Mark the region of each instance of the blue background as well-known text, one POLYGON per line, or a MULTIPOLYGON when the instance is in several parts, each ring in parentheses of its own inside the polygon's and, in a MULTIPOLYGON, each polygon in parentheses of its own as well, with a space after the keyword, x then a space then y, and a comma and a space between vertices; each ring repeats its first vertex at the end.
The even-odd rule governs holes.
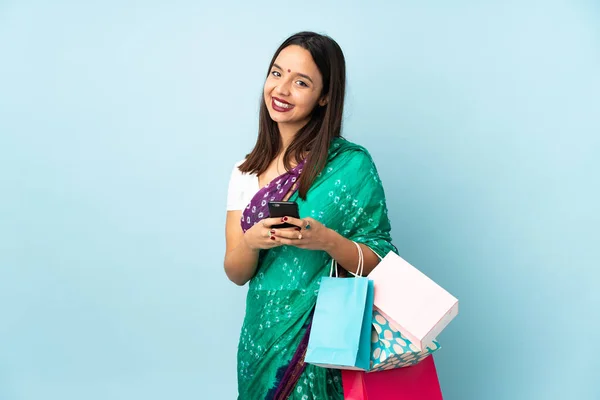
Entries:
POLYGON ((333 36, 344 49, 349 72, 344 134, 365 146, 372 152, 385 185, 395 241, 403 256, 461 299, 461 314, 439 338, 443 347, 436 358, 443 391, 447 400, 544 399, 600 399, 599 205, 600 201, 600 3, 596 1, 517 1, 325 2, 238 2, 158 1, 47 2, 2 0, 0 4, 0 400, 234 399, 236 394, 235 352, 244 309, 245 290, 227 281, 222 268, 227 181, 233 164, 249 151, 256 137, 258 103, 268 63, 279 42, 298 30, 315 30, 333 36))

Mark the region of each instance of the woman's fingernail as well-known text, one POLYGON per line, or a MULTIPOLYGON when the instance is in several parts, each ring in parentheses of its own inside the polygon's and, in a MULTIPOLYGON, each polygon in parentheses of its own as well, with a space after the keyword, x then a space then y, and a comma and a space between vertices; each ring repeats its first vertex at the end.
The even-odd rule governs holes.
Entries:
POLYGON ((275 240, 275 237, 273 236, 270 237, 271 240, 275 240))
POLYGON ((284 222, 288 221, 288 218, 287 217, 283 217, 282 220, 284 222))
POLYGON ((275 234, 275 230, 271 230, 270 233, 274 235, 275 234))
POLYGON ((295 230, 299 231, 302 229, 300 227, 296 227, 295 230))

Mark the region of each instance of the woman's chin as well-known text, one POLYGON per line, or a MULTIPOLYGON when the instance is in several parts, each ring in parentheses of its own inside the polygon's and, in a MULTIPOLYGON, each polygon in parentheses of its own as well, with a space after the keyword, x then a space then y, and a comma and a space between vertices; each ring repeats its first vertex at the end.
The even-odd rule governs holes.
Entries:
POLYGON ((276 112, 270 112, 270 116, 273 121, 279 123, 286 123, 290 122, 290 118, 289 118, 286 116, 276 112))

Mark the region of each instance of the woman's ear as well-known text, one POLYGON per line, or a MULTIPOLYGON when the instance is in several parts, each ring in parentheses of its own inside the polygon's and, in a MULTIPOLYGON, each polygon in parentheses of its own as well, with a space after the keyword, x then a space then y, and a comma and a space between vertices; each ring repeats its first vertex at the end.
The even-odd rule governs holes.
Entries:
POLYGON ((318 102, 319 106, 324 106, 328 104, 328 100, 329 100, 327 96, 325 96, 321 98, 318 102))

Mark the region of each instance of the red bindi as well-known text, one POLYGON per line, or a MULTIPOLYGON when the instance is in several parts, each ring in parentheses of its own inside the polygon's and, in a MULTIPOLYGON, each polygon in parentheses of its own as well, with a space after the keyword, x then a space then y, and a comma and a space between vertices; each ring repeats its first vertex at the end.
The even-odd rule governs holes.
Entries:
POLYGON ((288 69, 288 73, 292 72, 290 71, 292 70, 288 69))

